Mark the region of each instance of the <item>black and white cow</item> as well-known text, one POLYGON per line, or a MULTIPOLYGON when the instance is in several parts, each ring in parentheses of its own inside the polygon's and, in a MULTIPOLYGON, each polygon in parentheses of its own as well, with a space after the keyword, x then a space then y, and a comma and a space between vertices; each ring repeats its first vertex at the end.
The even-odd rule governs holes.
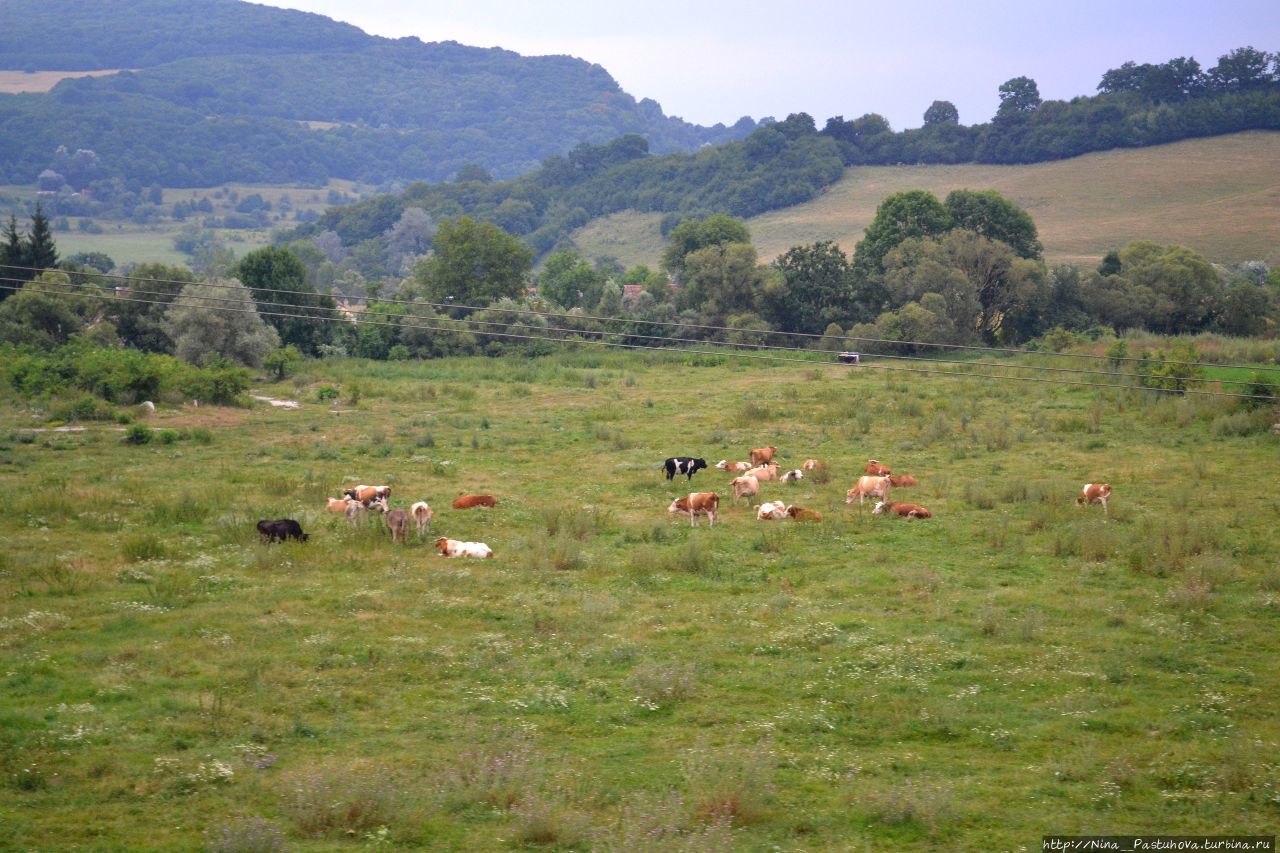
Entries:
POLYGON ((261 520, 257 523, 257 527, 261 542, 283 541, 287 539, 293 539, 306 542, 309 538, 309 534, 304 533, 296 520, 288 519, 278 520, 261 520))
POLYGON ((689 481, 698 470, 708 468, 705 459, 688 457, 674 457, 665 460, 664 465, 667 479, 671 481, 676 474, 686 474, 689 481))

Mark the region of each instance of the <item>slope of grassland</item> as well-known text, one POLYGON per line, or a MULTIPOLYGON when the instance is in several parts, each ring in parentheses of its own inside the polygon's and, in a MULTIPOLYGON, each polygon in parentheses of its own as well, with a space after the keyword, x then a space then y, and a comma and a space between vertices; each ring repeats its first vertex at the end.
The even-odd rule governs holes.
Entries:
MULTIPOLYGON (((850 253, 887 195, 913 189, 929 190, 941 198, 954 189, 994 189, 1023 206, 1037 222, 1047 261, 1093 265, 1108 251, 1136 239, 1186 245, 1216 262, 1280 261, 1280 132, 1261 131, 1195 140, 1149 148, 1103 152, 1062 161, 1019 166, 914 166, 850 168, 843 179, 814 201, 749 219, 748 226, 763 260, 770 260, 793 246, 832 239, 850 253)), ((640 262, 655 266, 663 248, 656 214, 625 213, 592 222, 574 234, 574 241, 587 256, 613 255, 629 266, 640 262)))
POLYGON ((1045 832, 1268 832, 1280 815, 1280 672, 1273 661, 1280 602, 1276 436, 1237 434, 1231 402, 1047 386, 683 355, 585 353, 554 358, 309 364, 297 379, 261 391, 304 401, 300 410, 163 407, 150 422, 176 440, 131 447, 110 425, 76 433, 33 432, 37 414, 17 399, 0 409, 0 486, 9 497, 0 521, 0 822, 13 849, 198 849, 209 836, 227 849, 259 849, 279 834, 301 851, 374 844, 402 849, 1005 850, 1036 846, 1045 832), (828 462, 831 480, 765 484, 763 494, 821 511, 819 524, 763 523, 728 498, 727 476, 713 469, 688 482, 666 482, 658 465, 671 454, 734 459, 773 443, 789 466, 811 456, 828 462), (423 541, 393 547, 381 526, 357 530, 322 510, 324 498, 355 482, 392 484, 394 507, 425 498, 437 509, 432 535, 488 542, 497 556, 482 562, 439 559, 423 541), (933 509, 929 522, 889 520, 843 500, 868 456, 920 479, 896 496, 933 509), (667 517, 667 503, 690 488, 720 491, 724 514, 715 527, 667 517), (296 517, 312 535, 307 544, 259 545, 255 520, 296 517), (1072 504, 1082 482, 1106 480, 1116 489, 1109 514, 1072 504), (497 495, 496 510, 452 511, 449 501, 464 491, 497 495), (341 408, 317 402, 318 388, 339 387, 341 408))

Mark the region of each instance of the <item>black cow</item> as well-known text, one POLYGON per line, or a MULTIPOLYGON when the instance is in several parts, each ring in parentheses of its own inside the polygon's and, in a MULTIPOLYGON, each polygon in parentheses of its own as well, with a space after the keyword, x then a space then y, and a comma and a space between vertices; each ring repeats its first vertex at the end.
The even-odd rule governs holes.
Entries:
POLYGON ((256 523, 261 542, 283 541, 287 539, 294 539, 305 542, 309 539, 309 534, 304 533, 296 520, 289 519, 261 520, 256 523))
POLYGON ((690 482, 693 475, 699 470, 708 468, 705 459, 688 457, 674 457, 665 460, 664 465, 667 479, 671 481, 677 473, 686 474, 690 482))

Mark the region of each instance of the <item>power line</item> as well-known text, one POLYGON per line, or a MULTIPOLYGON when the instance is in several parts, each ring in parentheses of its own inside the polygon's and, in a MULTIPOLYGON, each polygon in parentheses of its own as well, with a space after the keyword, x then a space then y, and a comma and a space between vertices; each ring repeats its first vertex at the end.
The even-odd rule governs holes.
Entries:
MULTIPOLYGON (((919 361, 937 364, 1065 374, 1094 376, 1101 375, 1117 378, 1147 378, 1146 374, 981 361, 961 361, 886 353, 866 352, 868 357, 911 362, 919 361)), ((558 332, 570 335, 622 335, 629 339, 659 341, 665 344, 679 343, 700 345, 707 342, 701 339, 642 334, 636 331, 601 329, 584 329, 556 326, 542 326, 535 330, 543 332, 558 332)), ((375 317, 458 323, 474 326, 507 327, 511 324, 468 317, 463 320, 443 317, 437 318, 406 317, 402 314, 366 310, 357 316, 368 322, 375 317)), ((721 342, 726 346, 755 350, 803 353, 812 353, 809 349, 748 342, 721 342)), ((295 303, 255 301, 260 310, 264 307, 303 309, 310 311, 342 312, 342 308, 321 306, 300 306, 295 303)), ((126 301, 171 305, 173 294, 129 288, 127 293, 165 297, 154 302, 132 299, 126 301)), ((1205 383, 1218 382, 1231 385, 1250 385, 1251 380, 1217 379, 1205 377, 1182 377, 1183 381, 1205 383)), ((189 294, 186 298, 212 303, 242 304, 242 300, 236 298, 189 294)), ((614 320, 623 323, 636 325, 645 324, 644 320, 614 320)), ((302 314, 298 318, 327 319, 311 314, 302 314)), ((227 289, 236 285, 202 285, 209 287, 227 289)), ((88 283, 73 283, 71 287, 93 287, 88 283)), ((476 330, 479 334, 497 334, 493 332, 476 330)), ((447 327, 421 327, 441 330, 451 328, 447 327)), ((497 311, 520 314, 503 308, 497 311)), ((19 281, 0 277, 0 281, 19 281)), ((296 292, 267 289, 272 292, 296 292)), ((553 313, 546 316, 565 317, 553 313)), ((344 315, 337 318, 351 320, 344 315)), ((401 303, 421 305, 425 303, 401 303)))
MULTIPOLYGON (((1106 383, 1024 376, 1001 376, 990 373, 927 369, 881 365, 866 365, 874 370, 1001 381, 1026 381, 1080 388, 1103 388, 1272 401, 1280 399, 1274 396, 1243 394, 1221 391, 1148 387, 1117 383, 1106 383)), ((698 354, 810 365, 832 365, 814 358, 796 358, 770 353, 747 352, 653 346, 598 340, 570 340, 542 335, 528 335, 511 332, 478 332, 496 338, 539 341, 554 343, 578 343, 633 350, 662 351, 684 354, 698 354)), ((346 317, 332 317, 259 310, 253 307, 232 307, 205 305, 211 310, 235 313, 252 313, 262 316, 300 319, 323 322, 351 323, 346 317)), ((411 318, 421 321, 417 323, 365 320, 359 321, 375 326, 432 331, 461 331, 457 326, 432 325, 431 318, 411 318)), ((89 298, 112 299, 151 305, 169 305, 169 301, 136 299, 103 292, 86 292, 89 298)), ((65 291, 36 288, 35 292, 50 295, 65 295, 65 291)), ((465 324, 474 321, 439 318, 435 322, 465 324)), ((25 285, 0 284, 0 289, 21 290, 25 285)), ((218 297, 196 297, 203 299, 215 299, 243 304, 241 300, 228 300, 218 297)), ((999 369, 1012 365, 991 365, 999 369)), ((797 352, 813 352, 804 350, 791 350, 797 352)))
MULTIPOLYGON (((1118 356, 1075 353, 1055 353, 1018 348, 955 344, 841 335, 838 340, 898 346, 1001 353, 1053 358, 1116 362, 1144 362, 1141 356, 1118 356)), ((575 314, 578 319, 617 323, 645 323, 651 325, 743 334, 756 334, 811 339, 820 339, 826 336, 812 333, 748 329, 673 321, 634 319, 583 314, 575 314)), ((493 307, 389 298, 372 299, 367 296, 344 296, 343 299, 386 304, 425 306, 445 310, 484 311, 493 307)), ((182 280, 132 277, 126 274, 58 270, 70 275, 165 284, 189 284, 193 282, 182 280)), ((1221 364, 1199 361, 1165 360, 1165 364, 1172 365, 1280 372, 1280 366, 1221 364)), ((504 308, 498 309, 513 314, 546 317, 564 317, 563 313, 522 308, 504 308)), ((252 287, 255 292, 298 294, 297 290, 252 287)), ((29 272, 41 272, 39 268, 0 264, 0 269, 14 269, 29 272)), ((211 287, 229 288, 235 285, 209 281, 201 283, 211 287)), ((878 357, 896 357, 880 353, 878 357)), ((315 292, 315 296, 326 296, 315 292)))

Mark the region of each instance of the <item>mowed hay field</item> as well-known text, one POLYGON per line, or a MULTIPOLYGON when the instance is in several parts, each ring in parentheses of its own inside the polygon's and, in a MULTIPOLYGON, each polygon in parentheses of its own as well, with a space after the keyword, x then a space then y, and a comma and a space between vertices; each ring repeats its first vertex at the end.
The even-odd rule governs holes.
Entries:
MULTIPOLYGON (((1258 131, 1139 149, 1112 150, 1060 161, 1018 166, 911 166, 850 168, 844 178, 811 202, 746 220, 762 260, 770 260, 794 246, 832 239, 851 254, 880 203, 891 194, 915 189, 929 190, 941 199, 954 189, 995 190, 1025 208, 1035 220, 1048 262, 1093 266, 1107 252, 1137 239, 1184 245, 1219 263, 1259 260, 1275 265, 1280 261, 1280 132, 1258 131)), ((628 266, 643 263, 656 267, 663 248, 658 215, 626 213, 594 221, 574 234, 574 241, 588 257, 610 254, 628 266)))
POLYGON ((164 407, 146 423, 175 432, 135 447, 108 425, 77 432, 32 431, 41 422, 18 400, 0 414, 0 540, 0 822, 12 850, 260 849, 383 846, 411 849, 787 850, 1014 849, 1035 847, 1046 832, 1272 833, 1280 813, 1280 729, 1275 639, 1280 623, 1277 437, 1232 435, 1233 403, 1211 398, 1156 398, 1139 392, 894 374, 824 363, 779 365, 733 357, 581 352, 555 358, 309 363, 295 380, 258 390, 304 403, 299 410, 164 407), (723 471, 700 471, 691 488, 721 493, 723 516, 713 528, 665 513, 687 482, 667 482, 659 466, 671 454, 735 460, 760 445, 776 445, 786 467, 813 456, 828 463, 830 480, 763 484, 762 495, 820 511, 821 523, 761 522, 731 499, 723 471), (443 560, 425 542, 393 547, 383 528, 353 529, 321 507, 354 483, 391 484, 393 507, 426 498, 437 511, 431 535, 489 543, 494 560, 443 560), (843 499, 869 456, 920 480, 895 496, 932 509, 927 522, 881 518, 843 499), (310 542, 259 545, 256 519, 298 518, 310 542), (1110 514, 1072 502, 1085 481, 1113 484, 1110 514), (449 501, 466 491, 497 496, 495 510, 452 511, 449 501), (337 409, 316 400, 328 384, 340 390, 337 409))

